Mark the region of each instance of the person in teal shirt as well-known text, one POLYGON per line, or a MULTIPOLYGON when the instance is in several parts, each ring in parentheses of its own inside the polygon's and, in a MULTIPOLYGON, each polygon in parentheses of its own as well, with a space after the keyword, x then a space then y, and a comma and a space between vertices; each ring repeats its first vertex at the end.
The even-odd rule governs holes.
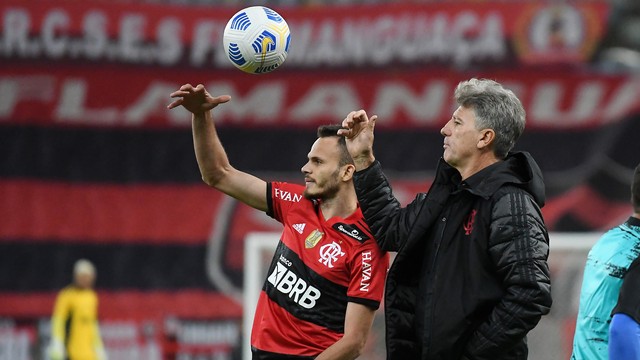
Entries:
POLYGON ((617 302, 623 278, 633 261, 640 253, 640 164, 634 172, 631 188, 631 198, 634 212, 626 222, 606 232, 596 243, 589 252, 585 266, 573 345, 571 360, 608 360, 609 327, 611 322, 611 314, 617 302))

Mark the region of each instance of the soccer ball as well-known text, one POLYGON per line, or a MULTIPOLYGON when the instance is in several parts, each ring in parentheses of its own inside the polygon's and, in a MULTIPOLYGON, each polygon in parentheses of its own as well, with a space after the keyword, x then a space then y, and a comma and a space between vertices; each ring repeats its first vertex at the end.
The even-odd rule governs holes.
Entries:
POLYGON ((285 60, 287 56, 291 39, 289 27, 283 17, 273 10, 263 6, 252 6, 239 11, 229 20, 224 30, 223 43, 225 51, 229 59, 236 67, 245 72, 255 74, 271 72, 280 66, 285 60))

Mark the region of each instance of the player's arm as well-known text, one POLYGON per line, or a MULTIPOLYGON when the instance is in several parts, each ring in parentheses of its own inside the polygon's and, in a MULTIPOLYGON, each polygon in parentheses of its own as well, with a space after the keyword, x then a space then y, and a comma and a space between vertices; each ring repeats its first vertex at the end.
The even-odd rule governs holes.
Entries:
POLYGON ((226 95, 215 97, 210 95, 206 90, 203 85, 193 86, 186 84, 177 91, 171 94, 171 97, 176 99, 167 107, 171 109, 180 106, 184 107, 192 113, 192 129, 196 159, 204 182, 213 187, 255 208, 263 211, 267 211, 266 182, 254 176, 236 169, 230 165, 228 158, 217 133, 213 119, 212 110, 218 105, 229 101, 230 97, 226 95))
POLYGON ((92 341, 94 350, 96 354, 96 360, 106 360, 108 359, 107 355, 102 338, 100 330, 99 322, 97 316, 94 322, 94 337, 92 341))
POLYGON ((613 315, 610 325, 609 334, 610 335, 608 348, 609 356, 609 360, 621 360, 640 359, 640 324, 631 317, 623 313, 617 313, 613 315))
POLYGON ((344 327, 344 336, 339 340, 320 354, 315 360, 325 360, 329 359, 336 360, 356 359, 361 353, 365 345, 371 328, 375 313, 375 310, 364 305, 352 302, 347 303, 344 327))
POLYGON ((61 360, 65 358, 65 349, 64 347, 66 335, 65 330, 65 324, 69 315, 69 305, 68 297, 64 291, 61 291, 58 295, 55 302, 53 314, 51 320, 51 340, 48 351, 49 357, 54 360, 61 360))

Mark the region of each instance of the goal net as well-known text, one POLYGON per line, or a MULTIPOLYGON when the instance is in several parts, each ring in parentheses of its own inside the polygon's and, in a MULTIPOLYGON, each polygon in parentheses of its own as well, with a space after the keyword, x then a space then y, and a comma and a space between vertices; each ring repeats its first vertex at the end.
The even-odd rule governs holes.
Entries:
MULTIPOLYGON (((551 233, 549 264, 551 273, 553 304, 550 314, 544 316, 538 325, 528 336, 529 360, 559 360, 569 358, 571 350, 584 264, 589 250, 602 233, 551 233)), ((245 264, 244 271, 243 360, 251 360, 249 340, 256 303, 268 270, 274 251, 279 239, 280 233, 251 233, 246 237, 244 258, 245 264)), ((376 316, 365 351, 359 358, 363 360, 382 360, 386 358, 384 335, 384 313, 382 305, 376 316)))

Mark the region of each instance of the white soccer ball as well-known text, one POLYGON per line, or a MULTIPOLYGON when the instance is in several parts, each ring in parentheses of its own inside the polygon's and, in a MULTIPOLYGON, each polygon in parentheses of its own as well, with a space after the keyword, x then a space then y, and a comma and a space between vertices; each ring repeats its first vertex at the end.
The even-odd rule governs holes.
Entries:
POLYGON ((224 30, 223 43, 225 51, 229 59, 236 67, 245 72, 255 74, 265 73, 275 70, 284 62, 287 56, 291 39, 289 27, 284 18, 272 9, 262 6, 252 6, 239 11, 229 20, 224 30))

